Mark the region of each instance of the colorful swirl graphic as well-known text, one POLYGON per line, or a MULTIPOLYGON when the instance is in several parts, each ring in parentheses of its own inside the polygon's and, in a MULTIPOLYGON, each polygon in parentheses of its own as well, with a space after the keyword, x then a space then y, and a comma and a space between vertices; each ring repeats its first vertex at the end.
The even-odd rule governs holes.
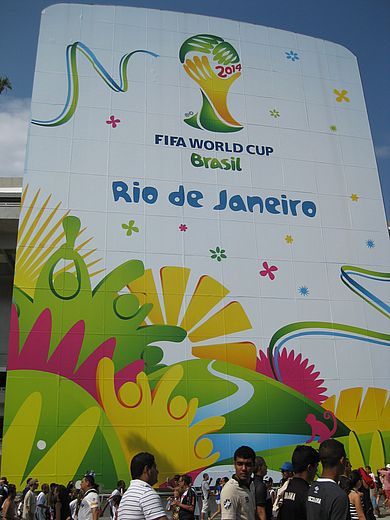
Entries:
POLYGON ((237 132, 244 127, 231 115, 227 105, 227 96, 233 82, 241 76, 241 67, 239 55, 232 45, 216 35, 200 34, 187 39, 182 45, 179 52, 179 58, 185 71, 191 79, 197 83, 202 93, 202 106, 200 111, 183 120, 189 125, 196 128, 217 132, 237 132), (212 55, 212 65, 209 60, 208 54, 212 55), (190 52, 193 57, 185 59, 190 52))
POLYGON ((97 58, 95 54, 85 45, 81 42, 75 42, 67 46, 66 51, 66 60, 68 89, 67 96, 63 110, 58 116, 50 120, 42 120, 32 119, 32 123, 36 125, 50 127, 59 126, 69 121, 72 117, 77 107, 79 95, 79 80, 77 68, 77 51, 81 52, 89 61, 97 73, 106 84, 115 92, 127 92, 128 86, 127 66, 130 59, 134 55, 138 53, 148 54, 154 57, 159 57, 156 53, 144 50, 136 50, 126 54, 121 59, 119 65, 119 84, 114 80, 97 58))
MULTIPOLYGON (((276 379, 283 382, 278 364, 278 354, 282 347, 286 345, 290 340, 300 337, 313 336, 327 336, 347 338, 383 346, 390 347, 390 335, 343 324, 327 322, 316 322, 299 322, 290 324, 281 328, 272 337, 268 349, 268 355, 273 373, 276 379)), ((390 273, 384 273, 347 265, 341 267, 341 272, 340 277, 344 284, 356 294, 388 318, 390 317, 390 306, 364 287, 353 278, 360 277, 371 280, 385 282, 390 282, 390 273)))

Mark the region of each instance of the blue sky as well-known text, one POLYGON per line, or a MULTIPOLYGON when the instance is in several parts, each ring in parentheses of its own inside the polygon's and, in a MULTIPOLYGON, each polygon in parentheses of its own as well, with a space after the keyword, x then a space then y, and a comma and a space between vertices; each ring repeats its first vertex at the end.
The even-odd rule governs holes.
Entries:
MULTIPOLYGON (((89 1, 80 0, 72 3, 87 3, 121 5, 155 8, 228 18, 287 30, 329 40, 345 46, 357 56, 365 95, 387 214, 390 219, 390 104, 389 100, 390 82, 389 52, 390 48, 390 2, 386 0, 270 0, 211 0, 183 1, 173 0, 89 1)), ((41 10, 56 2, 41 0, 2 0, 0 6, 0 75, 8 75, 13 85, 13 91, 0 97, 0 156, 7 157, 0 169, 0 176, 21 175, 29 100, 31 95, 41 10)))

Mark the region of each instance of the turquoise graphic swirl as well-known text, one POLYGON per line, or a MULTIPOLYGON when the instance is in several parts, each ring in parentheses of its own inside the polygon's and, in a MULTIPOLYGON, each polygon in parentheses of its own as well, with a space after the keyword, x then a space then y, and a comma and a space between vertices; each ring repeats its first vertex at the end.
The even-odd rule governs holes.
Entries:
MULTIPOLYGON (((327 322, 314 322, 299 322, 290 324, 281 328, 272 336, 268 349, 268 356, 274 376, 278 381, 283 382, 278 364, 278 354, 282 347, 287 345, 288 341, 301 337, 312 336, 327 336, 347 338, 383 346, 390 347, 390 335, 343 324, 327 322)), ((369 304, 388 318, 390 318, 390 306, 356 281, 355 277, 384 282, 390 282, 390 273, 384 273, 347 265, 341 267, 340 277, 343 283, 351 290, 369 304)))
POLYGON ((32 119, 33 124, 41 126, 51 127, 63 125, 71 119, 77 107, 79 95, 79 80, 77 66, 77 51, 81 52, 89 61, 102 80, 107 84, 109 88, 116 92, 127 92, 128 86, 127 66, 130 59, 134 55, 138 53, 146 54, 158 58, 158 54, 145 50, 136 50, 126 54, 121 59, 119 65, 119 84, 114 80, 97 58, 95 54, 85 45, 81 42, 75 42, 67 46, 66 51, 66 58, 67 80, 68 89, 67 96, 63 110, 58 116, 50 120, 42 120, 32 119))

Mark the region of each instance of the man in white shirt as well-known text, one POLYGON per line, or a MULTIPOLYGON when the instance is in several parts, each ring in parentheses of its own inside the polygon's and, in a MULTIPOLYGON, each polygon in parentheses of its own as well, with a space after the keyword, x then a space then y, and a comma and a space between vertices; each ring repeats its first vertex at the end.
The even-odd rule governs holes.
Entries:
POLYGON ((95 481, 93 475, 85 475, 81 481, 80 488, 83 494, 80 504, 76 508, 76 520, 98 520, 100 515, 99 501, 99 497, 97 492, 95 488, 95 481))
POLYGON ((212 478, 209 478, 209 476, 207 473, 203 474, 203 479, 201 485, 202 497, 202 501, 201 520, 203 520, 207 519, 208 515, 209 507, 209 503, 210 485, 212 478))
POLYGON ((22 516, 23 520, 34 520, 36 511, 36 506, 37 498, 34 491, 38 488, 38 480, 32 478, 29 482, 29 488, 24 498, 23 505, 23 512, 22 516))
POLYGON ((234 452, 234 463, 235 473, 231 479, 223 486, 221 493, 221 516, 222 520, 255 520, 255 511, 256 507, 254 495, 250 490, 251 476, 254 469, 256 455, 253 449, 247 446, 241 446, 234 452))
POLYGON ((158 477, 158 471, 154 456, 146 452, 142 452, 134 456, 130 465, 130 470, 132 479, 128 488, 124 494, 120 503, 118 511, 118 520, 167 520, 165 512, 160 498, 152 486, 157 483, 158 477))

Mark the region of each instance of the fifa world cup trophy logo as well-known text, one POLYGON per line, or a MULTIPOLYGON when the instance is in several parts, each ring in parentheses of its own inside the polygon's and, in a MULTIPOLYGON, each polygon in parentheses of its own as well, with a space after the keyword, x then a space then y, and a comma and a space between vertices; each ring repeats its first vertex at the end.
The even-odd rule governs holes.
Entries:
POLYGON ((232 45, 220 37, 206 34, 200 34, 187 39, 180 48, 179 57, 185 71, 192 80, 199 85, 202 95, 202 106, 199 112, 194 114, 191 113, 183 120, 189 125, 199 129, 203 129, 215 132, 239 132, 243 127, 231 114, 228 108, 227 100, 230 87, 241 75, 241 67, 239 55, 232 45))

